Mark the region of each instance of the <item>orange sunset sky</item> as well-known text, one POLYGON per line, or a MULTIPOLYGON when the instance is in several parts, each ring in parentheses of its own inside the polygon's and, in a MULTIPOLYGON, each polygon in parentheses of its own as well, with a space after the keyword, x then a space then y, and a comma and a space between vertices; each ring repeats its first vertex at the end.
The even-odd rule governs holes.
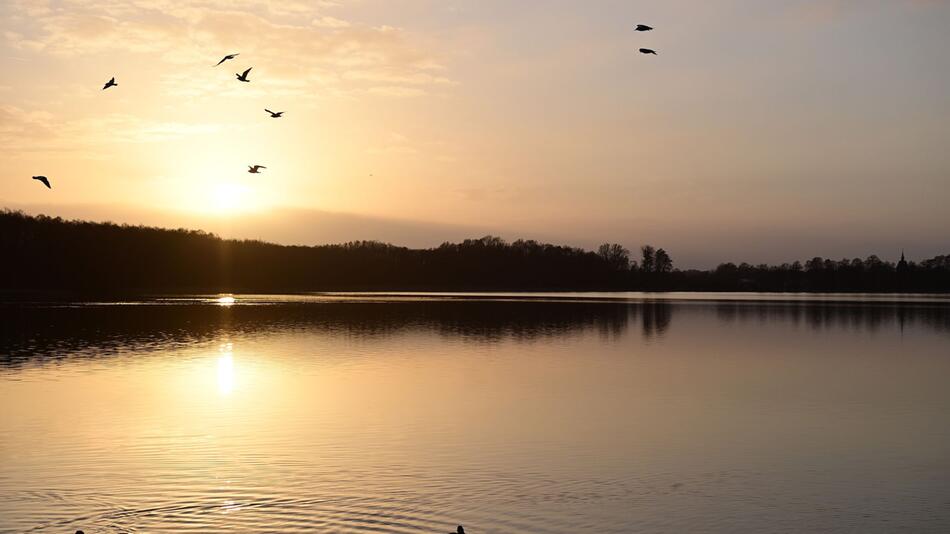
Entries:
POLYGON ((492 233, 510 239, 531 238, 592 248, 603 241, 664 246, 680 267, 706 267, 722 261, 779 262, 805 258, 879 255, 894 260, 903 246, 914 260, 950 252, 950 2, 938 0, 666 1, 320 0, 291 2, 256 0, 4 0, 0 10, 0 206, 48 215, 211 230, 227 236, 306 244, 372 239, 422 247, 492 233), (52 191, 29 179, 39 173, 50 177, 52 191), (251 83, 239 83, 233 74, 249 67, 251 83), (263 108, 285 111, 285 117, 271 120, 263 108), (224 54, 237 52, 237 59, 212 67, 224 54), (260 175, 245 172, 252 163, 268 167, 260 175), (120 85, 103 92, 100 88, 112 75, 120 85), (633 32, 637 22, 656 27, 652 32, 633 32), (640 55, 639 47, 655 48, 658 56, 640 55))

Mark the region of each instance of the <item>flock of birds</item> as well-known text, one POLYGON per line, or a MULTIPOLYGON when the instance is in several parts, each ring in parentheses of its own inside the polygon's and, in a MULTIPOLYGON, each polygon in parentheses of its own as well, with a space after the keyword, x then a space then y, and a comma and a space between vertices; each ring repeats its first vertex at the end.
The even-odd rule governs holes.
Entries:
MULTIPOLYGON (((253 67, 249 67, 241 73, 235 73, 236 79, 241 82, 250 83, 248 76, 253 67)), ((51 189, 51 185, 49 179, 45 176, 34 176, 31 178, 44 184, 47 188, 51 189)), ((247 173, 259 174, 261 169, 266 169, 267 167, 260 165, 249 165, 247 173)), ((225 55, 215 66, 216 67, 229 60, 235 59, 239 53, 225 55)), ((637 24, 635 31, 641 32, 650 31, 655 29, 647 25, 641 24, 637 24)), ((106 90, 112 87, 118 86, 114 76, 103 86, 102 90, 106 90)), ((264 111, 270 114, 270 118, 281 118, 284 112, 275 112, 265 108, 264 111)), ((647 54, 658 55, 655 50, 648 48, 639 48, 639 52, 643 54, 647 54)), ((465 534, 463 526, 458 525, 454 534, 465 534)), ((75 534, 84 534, 83 530, 77 530, 75 534)))
MULTIPOLYGON (((655 29, 647 25, 641 24, 637 24, 635 31, 641 32, 650 31, 655 29)), ((652 49, 648 48, 639 48, 639 52, 643 54, 648 54, 657 55, 656 51, 652 49)))
MULTIPOLYGON (((235 73, 236 79, 241 82, 250 83, 248 76, 253 67, 249 67, 241 73, 235 73)), ((46 176, 40 175, 31 178, 44 184, 48 189, 52 188, 50 181, 46 176)), ((249 165, 247 172, 253 174, 260 174, 260 170, 268 168, 262 165, 249 165)), ((224 56, 219 62, 214 65, 216 67, 229 60, 234 60, 240 53, 232 53, 224 56)), ((653 27, 638 23, 634 30, 640 32, 650 31, 654 29, 653 27)), ((113 76, 109 81, 104 84, 102 90, 106 90, 112 87, 117 87, 118 84, 113 76)), ((271 118, 282 118, 284 111, 275 112, 265 108, 264 111, 268 113, 271 118)), ((649 48, 639 48, 639 52, 643 54, 648 54, 657 55, 656 51, 649 48)))
MULTIPOLYGON (((241 73, 234 73, 238 81, 250 83, 248 76, 253 67, 249 67, 241 73)), ((52 189, 51 183, 48 177, 41 175, 31 177, 45 185, 48 189, 52 189)), ((109 81, 104 84, 102 88, 103 91, 118 86, 115 77, 111 77, 109 81)), ((260 174, 260 169, 267 169, 262 165, 249 165, 247 173, 260 174)), ((218 63, 213 66, 217 67, 226 61, 235 59, 239 53, 225 55, 218 63)), ((264 110, 269 114, 271 118, 282 118, 284 111, 275 112, 265 108, 264 110)))

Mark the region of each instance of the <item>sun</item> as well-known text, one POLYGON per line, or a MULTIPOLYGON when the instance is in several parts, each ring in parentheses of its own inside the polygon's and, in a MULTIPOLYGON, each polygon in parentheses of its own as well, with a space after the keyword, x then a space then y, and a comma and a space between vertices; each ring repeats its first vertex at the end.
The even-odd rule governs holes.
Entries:
POLYGON ((234 213, 248 210, 251 206, 248 203, 250 196, 250 188, 241 184, 229 183, 220 183, 213 186, 210 191, 207 207, 210 211, 223 214, 234 213))

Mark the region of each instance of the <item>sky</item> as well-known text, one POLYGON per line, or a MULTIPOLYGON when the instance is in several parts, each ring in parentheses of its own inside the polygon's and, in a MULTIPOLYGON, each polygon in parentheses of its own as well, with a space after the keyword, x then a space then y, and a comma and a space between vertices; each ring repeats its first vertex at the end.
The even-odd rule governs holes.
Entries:
POLYGON ((877 255, 894 261, 903 247, 912 260, 950 252, 950 0, 651 1, 351 0, 270 1, 266 0, 4 0, 0 8, 0 207, 64 217, 211 230, 225 236, 307 245, 370 238, 418 248, 490 234, 592 248, 609 240, 635 250, 645 242, 668 249, 677 267, 709 267, 725 261, 757 263, 877 255), (29 177, 41 174, 51 178, 51 191, 29 177), (632 31, 639 22, 657 28, 649 33, 632 31), (260 175, 246 173, 254 163, 266 166, 260 175), (658 50, 656 57, 637 53, 641 46, 658 50), (228 53, 241 53, 234 60, 213 66, 228 53), (251 66, 248 84, 234 77, 251 66), (113 75, 119 86, 100 90, 113 75), (286 113, 272 120, 263 108, 286 113))

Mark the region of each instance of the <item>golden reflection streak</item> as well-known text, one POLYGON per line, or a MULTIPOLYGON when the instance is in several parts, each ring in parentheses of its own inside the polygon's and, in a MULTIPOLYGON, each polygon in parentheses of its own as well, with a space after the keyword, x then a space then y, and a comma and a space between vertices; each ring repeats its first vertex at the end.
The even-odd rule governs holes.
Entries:
POLYGON ((232 394, 235 384, 235 377, 233 357, 233 347, 232 343, 225 343, 218 348, 221 354, 218 359, 218 390, 220 395, 225 396, 232 394))

